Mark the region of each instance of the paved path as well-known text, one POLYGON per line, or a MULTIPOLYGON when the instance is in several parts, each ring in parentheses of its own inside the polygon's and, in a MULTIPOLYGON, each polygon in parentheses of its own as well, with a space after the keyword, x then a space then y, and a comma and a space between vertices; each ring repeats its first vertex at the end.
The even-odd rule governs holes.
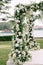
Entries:
POLYGON ((32 56, 32 61, 28 62, 30 61, 25 62, 23 65, 43 65, 43 49, 39 49, 41 50, 31 51, 30 52, 32 56))
MULTIPOLYGON (((32 51, 28 51, 31 53, 32 57, 32 61, 27 61, 22 65, 43 65, 43 49, 39 49, 41 50, 32 51)), ((9 59, 6 64, 7 65, 15 65, 13 61, 10 59, 9 59)))

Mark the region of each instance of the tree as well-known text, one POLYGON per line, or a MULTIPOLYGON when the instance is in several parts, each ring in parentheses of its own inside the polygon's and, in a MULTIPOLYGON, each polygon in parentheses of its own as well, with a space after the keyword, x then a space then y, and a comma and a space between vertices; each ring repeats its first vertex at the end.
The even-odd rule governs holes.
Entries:
POLYGON ((0 20, 1 24, 0 25, 2 25, 0 29, 3 28, 4 30, 3 25, 4 23, 4 26, 9 26, 7 27, 10 31, 12 27, 12 25, 11 21, 15 20, 13 18, 13 17, 9 11, 11 7, 10 3, 11 5, 11 0, 0 0, 0 20))
POLYGON ((11 16, 9 12, 9 9, 12 7, 8 4, 10 4, 10 0, 0 0, 0 14, 1 18, 0 16, 0 22, 3 21, 1 22, 5 22, 9 20, 9 16, 10 18, 11 16))

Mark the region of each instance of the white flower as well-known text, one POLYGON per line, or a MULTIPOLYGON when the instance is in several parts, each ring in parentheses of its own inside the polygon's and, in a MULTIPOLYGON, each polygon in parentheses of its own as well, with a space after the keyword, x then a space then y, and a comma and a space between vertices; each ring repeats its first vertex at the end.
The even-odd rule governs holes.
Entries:
POLYGON ((16 42, 15 47, 19 47, 19 44, 17 43, 16 42))
POLYGON ((16 57, 16 53, 13 54, 13 59, 16 57))
POLYGON ((17 52, 20 53, 20 51, 17 52))
POLYGON ((17 20, 16 19, 16 23, 19 23, 21 21, 17 20))
POLYGON ((34 45, 34 42, 31 42, 28 44, 33 45, 34 45))
POLYGON ((19 39, 20 44, 22 44, 22 39, 19 39))
POLYGON ((37 11, 32 13, 35 15, 39 15, 38 14, 40 15, 41 11, 37 10, 37 11))
POLYGON ((17 32, 19 29, 19 25, 17 23, 16 28, 17 32))
POLYGON ((21 52, 17 49, 14 51, 19 53, 21 52))
POLYGON ((21 54, 19 54, 19 57, 21 57, 21 54))
POLYGON ((20 39, 19 38, 16 38, 18 45, 20 41, 20 39))
POLYGON ((25 57, 26 52, 25 54, 25 51, 22 51, 22 53, 25 57))
POLYGON ((29 32, 27 30, 25 34, 29 34, 29 32))
POLYGON ((25 50, 28 50, 28 48, 29 47, 25 46, 25 50))
POLYGON ((19 9, 17 11, 19 14, 19 9))
POLYGON ((17 32, 19 33, 20 36, 21 34, 21 32, 17 32))
POLYGON ((15 44, 16 47, 20 47, 19 46, 18 42, 17 44, 15 44))
POLYGON ((15 39, 18 40, 18 38, 15 39))
POLYGON ((18 49, 14 50, 17 52, 18 52, 18 49))

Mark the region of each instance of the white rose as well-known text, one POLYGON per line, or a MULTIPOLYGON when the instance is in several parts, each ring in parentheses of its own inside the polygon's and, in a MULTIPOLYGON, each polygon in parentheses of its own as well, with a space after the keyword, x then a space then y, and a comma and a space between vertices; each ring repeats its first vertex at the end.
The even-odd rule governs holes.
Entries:
POLYGON ((19 13, 19 10, 16 11, 19 13))
POLYGON ((17 52, 20 53, 20 51, 17 52))
POLYGON ((22 53, 25 57, 25 53, 26 54, 24 50, 22 53))
POLYGON ((17 23, 16 28, 17 32, 19 29, 19 25, 17 23))
POLYGON ((18 49, 14 50, 17 52, 18 52, 18 49))
POLYGON ((21 57, 21 54, 19 54, 19 57, 21 57))
POLYGON ((22 39, 19 39, 20 44, 22 44, 22 39))
POLYGON ((30 45, 34 45, 34 42, 30 42, 30 45))
POLYGON ((25 50, 28 50, 28 48, 29 47, 25 46, 25 50))
POLYGON ((14 59, 16 57, 16 53, 14 53, 13 56, 14 59))
POLYGON ((19 35, 21 35, 21 32, 19 32, 19 35))
POLYGON ((18 23, 21 21, 17 20, 15 21, 18 23))
POLYGON ((16 47, 20 46, 18 45, 20 44, 15 44, 16 47))

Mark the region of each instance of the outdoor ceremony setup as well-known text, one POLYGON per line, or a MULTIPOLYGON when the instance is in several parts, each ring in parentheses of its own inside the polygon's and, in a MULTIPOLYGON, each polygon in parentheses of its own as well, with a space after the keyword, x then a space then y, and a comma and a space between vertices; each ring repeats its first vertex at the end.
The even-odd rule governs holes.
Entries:
MULTIPOLYGON (((10 17, 10 21, 8 21, 12 23, 12 29, 14 33, 14 35, 12 35, 12 44, 13 46, 11 50, 8 55, 8 61, 6 61, 6 65, 43 65, 43 49, 40 49, 40 43, 37 43, 37 41, 35 41, 33 34, 34 25, 34 21, 38 19, 41 19, 42 18, 43 8, 43 1, 38 2, 40 3, 34 3, 36 2, 29 4, 25 4, 25 5, 21 3, 19 3, 15 6, 14 7, 14 14, 13 15, 9 15, 7 12, 5 13, 6 12, 1 11, 1 13, 7 14, 6 13, 8 14, 8 16, 6 16, 8 20, 10 17), (39 15, 37 12, 37 11, 41 12, 39 15)), ((8 3, 10 0, 9 1, 5 0, 6 1, 3 0, 4 3, 8 3)), ((5 10, 6 6, 5 5, 5 8, 3 7, 5 10)), ((4 20, 5 22, 5 19, 1 19, 4 20)), ((7 8, 8 8, 8 7, 7 6, 7 8)), ((40 22, 40 21, 39 20, 39 22, 40 22)))

